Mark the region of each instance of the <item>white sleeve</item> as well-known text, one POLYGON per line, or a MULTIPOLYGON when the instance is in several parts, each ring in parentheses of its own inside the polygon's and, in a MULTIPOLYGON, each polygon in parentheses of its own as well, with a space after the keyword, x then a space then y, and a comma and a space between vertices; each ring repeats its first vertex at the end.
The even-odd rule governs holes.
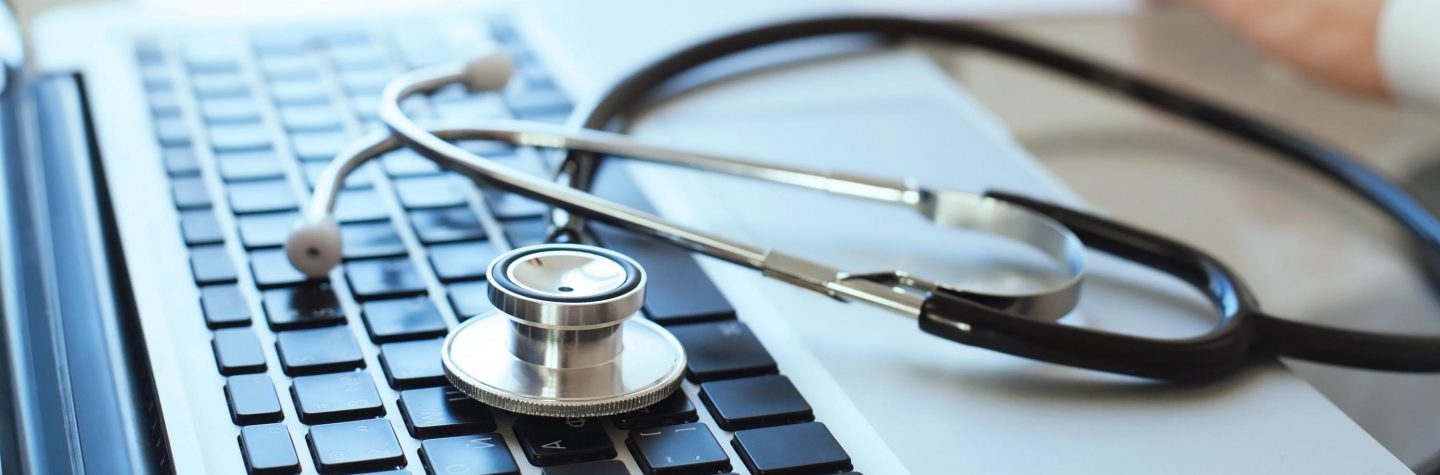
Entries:
POLYGON ((1440 0, 1387 0, 1380 22, 1378 38, 1379 59, 1382 72, 1389 87, 1396 97, 1404 102, 1424 105, 1440 110, 1440 0))

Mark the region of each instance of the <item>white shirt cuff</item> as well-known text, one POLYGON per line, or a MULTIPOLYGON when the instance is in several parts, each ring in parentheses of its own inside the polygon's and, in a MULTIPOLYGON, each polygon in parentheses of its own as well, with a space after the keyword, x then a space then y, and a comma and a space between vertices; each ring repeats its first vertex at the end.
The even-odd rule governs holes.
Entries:
POLYGON ((1426 105, 1440 111, 1440 0, 1387 0, 1381 19, 1378 43, 1381 70, 1390 89, 1403 102, 1426 105))

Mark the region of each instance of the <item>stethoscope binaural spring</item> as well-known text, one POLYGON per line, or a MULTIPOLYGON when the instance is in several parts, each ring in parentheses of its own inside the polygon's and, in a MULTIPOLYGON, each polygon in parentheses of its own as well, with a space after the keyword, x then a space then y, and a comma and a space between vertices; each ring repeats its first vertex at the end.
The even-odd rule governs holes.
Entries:
MULTIPOLYGON (((1008 193, 990 192, 981 195, 928 189, 906 182, 825 173, 644 144, 617 134, 527 122, 488 120, 467 124, 421 127, 401 110, 402 99, 459 83, 472 92, 502 88, 511 69, 507 57, 496 52, 467 62, 418 70, 399 75, 383 92, 379 112, 392 134, 374 134, 344 150, 323 172, 301 221, 285 246, 292 263, 309 276, 323 276, 340 261, 340 234, 332 214, 343 178, 366 160, 406 145, 443 166, 490 186, 534 199, 576 215, 655 237, 687 249, 758 270, 767 276, 841 300, 866 303, 917 319, 923 331, 962 343, 1055 363, 1162 380, 1206 380, 1232 373, 1254 357, 1279 355, 1339 365, 1398 371, 1440 371, 1440 338, 1357 332, 1267 316, 1238 276, 1208 254, 1178 242, 1087 213, 1008 193), (447 141, 481 139, 623 157, 798 186, 856 198, 884 201, 915 209, 939 225, 992 233, 1028 244, 1055 260, 1066 276, 1058 287, 1018 294, 995 294, 958 289, 900 271, 852 274, 792 256, 690 229, 560 184, 527 175, 461 149, 447 141), (1068 326, 1055 321, 1075 308, 1082 279, 1084 247, 1118 256, 1169 273, 1204 292, 1221 316, 1213 330, 1197 337, 1167 340, 1068 326)), ((613 114, 676 75, 719 58, 769 44, 814 36, 861 33, 903 35, 986 48, 1116 91, 1313 166, 1380 206, 1420 237, 1428 260, 1439 237, 1433 216, 1417 212, 1407 194, 1338 153, 1280 129, 1158 85, 1040 46, 974 26, 895 18, 841 17, 789 22, 738 32, 685 49, 636 72, 600 100, 592 118, 613 114)))

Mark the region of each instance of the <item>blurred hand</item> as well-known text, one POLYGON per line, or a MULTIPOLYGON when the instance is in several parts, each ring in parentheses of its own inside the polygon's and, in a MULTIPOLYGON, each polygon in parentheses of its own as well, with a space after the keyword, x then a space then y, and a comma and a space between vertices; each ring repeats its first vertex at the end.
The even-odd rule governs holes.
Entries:
POLYGON ((1379 23, 1385 0, 1185 0, 1205 8, 1271 54, 1290 64, 1306 75, 1345 90, 1369 96, 1388 97, 1389 93, 1380 68, 1377 45, 1379 23))

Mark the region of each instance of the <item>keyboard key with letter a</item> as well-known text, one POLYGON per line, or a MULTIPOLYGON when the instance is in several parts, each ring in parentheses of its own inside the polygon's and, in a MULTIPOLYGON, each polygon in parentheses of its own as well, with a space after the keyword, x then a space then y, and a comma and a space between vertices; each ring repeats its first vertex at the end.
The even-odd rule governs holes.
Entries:
POLYGON ((583 419, 573 418, 563 419, 532 417, 526 417, 516 421, 514 428, 515 434, 528 460, 535 466, 549 466, 615 458, 616 451, 602 423, 597 419, 583 419))

